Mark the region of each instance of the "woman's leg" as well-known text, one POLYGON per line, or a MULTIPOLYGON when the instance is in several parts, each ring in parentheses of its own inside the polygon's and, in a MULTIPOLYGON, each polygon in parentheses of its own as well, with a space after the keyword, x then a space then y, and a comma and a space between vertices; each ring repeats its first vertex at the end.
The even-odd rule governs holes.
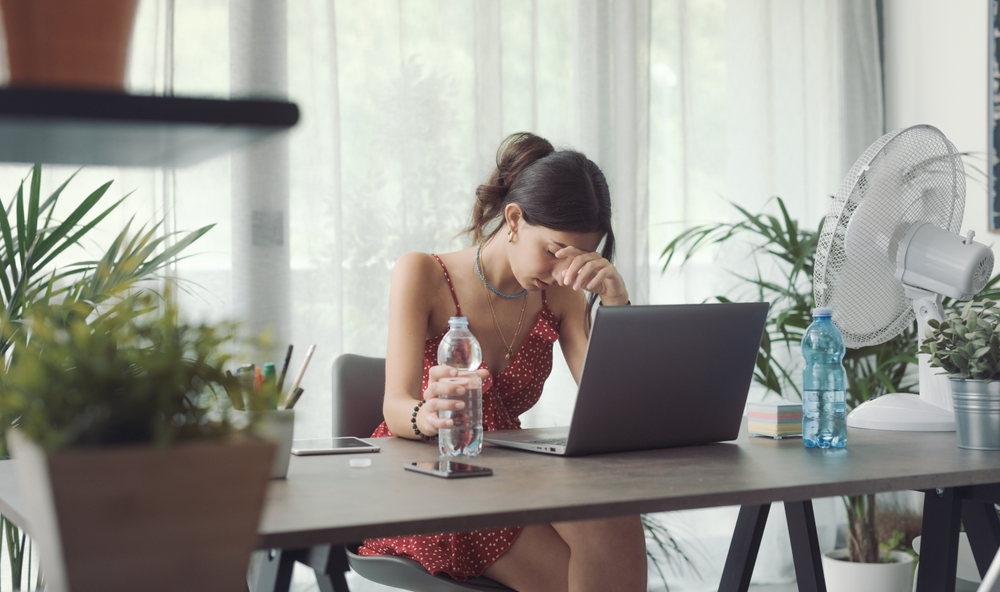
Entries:
POLYGON ((568 579, 569 589, 574 592, 600 591, 644 592, 646 588, 647 564, 645 537, 640 517, 636 516, 575 522, 553 523, 553 527, 570 548, 570 555, 568 579))
POLYGON ((510 548, 495 562, 485 570, 484 575, 519 592, 568 592, 568 574, 570 559, 570 549, 552 526, 548 524, 526 526, 510 548))
POLYGON ((644 532, 638 515, 620 518, 526 526, 510 549, 485 571, 484 575, 520 592, 570 591, 575 592, 598 591, 645 592, 647 568, 644 532))

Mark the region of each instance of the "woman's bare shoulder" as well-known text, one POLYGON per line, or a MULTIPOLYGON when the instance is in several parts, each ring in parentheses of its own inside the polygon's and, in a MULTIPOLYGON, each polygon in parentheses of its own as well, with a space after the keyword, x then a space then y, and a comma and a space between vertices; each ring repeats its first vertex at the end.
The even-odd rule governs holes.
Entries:
POLYGON ((414 288, 427 288, 436 285, 435 279, 441 275, 441 267, 431 254, 419 252, 410 252, 401 256, 396 262, 392 271, 393 283, 405 285, 414 288))

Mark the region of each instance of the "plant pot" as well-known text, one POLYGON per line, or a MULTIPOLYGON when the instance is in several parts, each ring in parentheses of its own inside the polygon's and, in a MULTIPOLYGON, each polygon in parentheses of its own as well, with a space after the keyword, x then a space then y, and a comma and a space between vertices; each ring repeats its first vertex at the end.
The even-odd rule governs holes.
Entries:
POLYGON ((271 479, 286 479, 294 433, 294 409, 288 410, 277 410, 251 411, 245 412, 248 420, 254 422, 253 433, 262 438, 272 442, 277 446, 271 472, 271 479))
POLYGON ((15 430, 8 435, 28 522, 27 532, 38 544, 48 592, 128 591, 141 590, 246 590, 246 572, 254 545, 274 450, 273 443, 257 439, 231 443, 210 441, 183 443, 161 450, 148 445, 106 447, 63 451, 48 454, 15 430))
POLYGON ((128 52, 138 0, 0 0, 7 43, 11 86, 78 88, 100 90, 123 91, 128 52))
POLYGON ((914 567, 914 560, 909 554, 899 551, 890 551, 895 563, 859 563, 848 561, 848 549, 839 549, 822 554, 822 560, 827 592, 911 592, 914 567))
POLYGON ((1000 381, 967 380, 951 379, 958 447, 962 448, 982 450, 1000 450, 1000 381))

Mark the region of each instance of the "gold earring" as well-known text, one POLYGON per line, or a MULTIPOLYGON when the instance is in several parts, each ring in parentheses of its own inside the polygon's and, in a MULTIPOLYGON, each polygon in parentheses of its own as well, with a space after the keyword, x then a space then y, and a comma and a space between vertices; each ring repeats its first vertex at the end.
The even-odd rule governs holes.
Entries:
POLYGON ((508 238, 508 242, 511 243, 513 242, 513 238, 515 233, 513 229, 509 229, 507 234, 508 238))

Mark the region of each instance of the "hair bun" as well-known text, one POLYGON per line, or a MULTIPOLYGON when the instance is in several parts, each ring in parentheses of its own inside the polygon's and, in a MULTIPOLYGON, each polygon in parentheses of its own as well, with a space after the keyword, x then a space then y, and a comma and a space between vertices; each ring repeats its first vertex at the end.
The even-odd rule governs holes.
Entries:
POLYGON ((473 233, 473 242, 479 242, 483 237, 483 230, 486 225, 500 215, 508 192, 522 172, 532 164, 556 150, 548 140, 528 132, 519 132, 509 135, 499 146, 496 157, 496 167, 487 181, 476 189, 476 203, 473 210, 472 221, 467 231, 473 233))
POLYGON ((553 152, 554 148, 548 140, 527 132, 519 132, 510 135, 502 142, 497 152, 496 162, 497 168, 490 180, 497 185, 509 187, 521 172, 536 161, 553 152))

